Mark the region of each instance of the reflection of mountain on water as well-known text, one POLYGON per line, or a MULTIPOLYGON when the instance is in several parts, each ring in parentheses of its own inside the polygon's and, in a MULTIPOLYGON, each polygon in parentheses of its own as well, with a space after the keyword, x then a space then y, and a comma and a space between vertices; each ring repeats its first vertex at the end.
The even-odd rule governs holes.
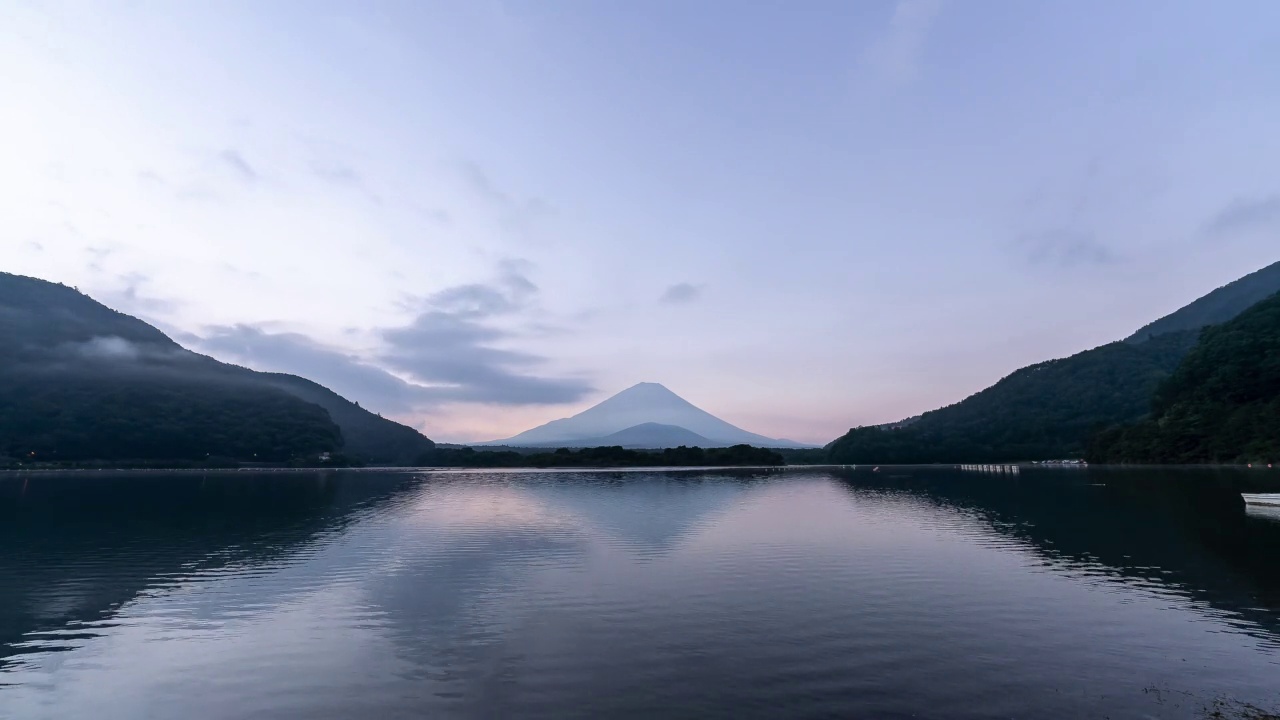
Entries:
POLYGON ((1239 492, 1258 491, 1266 476, 1230 470, 1088 470, 1024 472, 1017 476, 996 476, 938 470, 903 470, 890 477, 858 472, 841 474, 848 489, 870 488, 906 492, 979 514, 998 533, 1021 540, 1052 564, 1076 572, 1097 573, 1118 581, 1167 588, 1230 615, 1238 626, 1274 643, 1280 638, 1280 522, 1247 514, 1239 492))
POLYGON ((386 619, 386 627, 402 655, 423 671, 425 680, 447 680, 454 666, 488 667, 518 661, 505 655, 510 633, 557 634, 554 618, 543 615, 530 622, 530 609, 585 602, 578 594, 580 582, 602 583, 602 577, 585 570, 595 534, 629 552, 639 562, 669 551, 702 524, 730 507, 760 474, 751 472, 705 473, 594 472, 523 476, 517 486, 486 487, 467 480, 453 485, 441 480, 423 487, 414 500, 414 509, 429 508, 433 513, 397 544, 404 551, 392 570, 370 578, 365 597, 386 619), (467 507, 471 495, 491 501, 494 515, 485 518, 467 507), (555 575, 559 580, 540 587, 537 576, 555 575), (550 594, 537 603, 529 599, 542 593, 550 594))
POLYGON ((423 521, 410 538, 398 539, 404 553, 393 571, 375 580, 366 595, 387 614, 410 647, 437 630, 449 630, 466 614, 486 615, 486 626, 495 625, 493 615, 506 602, 509 589, 521 588, 532 569, 579 568, 590 544, 584 533, 597 532, 642 556, 668 551, 704 521, 726 508, 749 487, 750 472, 722 475, 667 473, 558 473, 552 478, 539 474, 523 475, 515 489, 478 486, 470 483, 428 484, 417 496, 414 505, 439 510, 435 518, 423 521), (503 499, 491 506, 493 515, 485 519, 461 508, 469 496, 503 499), (452 522, 461 516, 471 516, 472 521, 452 522))
POLYGON ((569 512, 580 518, 585 526, 600 531, 630 549, 649 553, 669 551, 686 536, 718 514, 726 510, 749 489, 752 480, 764 477, 758 472, 749 471, 708 474, 702 470, 685 473, 596 473, 563 477, 556 482, 530 486, 529 490, 549 505, 569 512))
POLYGON ((206 574, 238 567, 258 567, 282 560, 325 533, 339 531, 359 518, 364 510, 381 505, 413 483, 406 475, 316 473, 138 475, 125 473, 13 476, 0 478, 0 545, 7 549, 0 557, 0 669, 19 650, 12 643, 33 642, 43 651, 69 645, 81 635, 92 635, 92 624, 109 621, 124 604, 145 593, 176 587, 206 574))

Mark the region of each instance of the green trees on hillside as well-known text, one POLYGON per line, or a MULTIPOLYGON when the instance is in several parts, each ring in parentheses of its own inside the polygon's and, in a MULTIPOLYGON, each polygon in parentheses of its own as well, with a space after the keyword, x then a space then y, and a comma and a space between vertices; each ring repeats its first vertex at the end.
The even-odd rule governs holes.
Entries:
POLYGON ((1092 462, 1183 463, 1203 463, 1280 460, 1280 295, 1273 295, 1226 323, 1205 329, 1198 344, 1154 394, 1151 418, 1145 421, 1107 431, 1098 436, 1088 452, 1092 462))
POLYGON ((471 448, 437 448, 419 459, 419 465, 430 467, 656 467, 660 466, 683 467, 710 466, 778 466, 786 464, 783 456, 774 451, 747 445, 737 445, 727 448, 678 447, 651 451, 626 449, 618 446, 572 449, 562 448, 550 453, 523 454, 511 451, 477 451, 471 448))
POLYGON ((1157 320, 1140 329, 1125 341, 1132 343, 1140 343, 1167 333, 1190 330, 1198 331, 1208 326, 1227 322, 1280 290, 1280 262, 1276 262, 1215 290, 1173 313, 1157 320))
POLYGON ((281 461, 340 449, 348 462, 375 464, 408 464, 435 445, 415 430, 370 413, 316 383, 290 375, 256 372, 190 352, 147 323, 110 309, 71 287, 0 272, 0 457, 119 461, 202 460, 207 457, 246 461, 281 461))
POLYGON ((853 429, 830 445, 830 460, 837 463, 894 463, 999 462, 1081 456, 1093 435, 1105 427, 1138 420, 1149 412, 1151 392, 1170 374, 1195 341, 1195 332, 1167 333, 1140 345, 1116 342, 1063 359, 1054 360, 1020 369, 996 384, 956 404, 924 414, 911 423, 894 428, 864 427, 853 429))
POLYGON ((186 381, 122 374, 71 375, 45 372, 12 372, 0 372, 0 456, 36 461, 200 460, 214 456, 245 461, 282 462, 293 458, 338 450, 341 445, 341 433, 323 409, 279 391, 224 383, 186 381))

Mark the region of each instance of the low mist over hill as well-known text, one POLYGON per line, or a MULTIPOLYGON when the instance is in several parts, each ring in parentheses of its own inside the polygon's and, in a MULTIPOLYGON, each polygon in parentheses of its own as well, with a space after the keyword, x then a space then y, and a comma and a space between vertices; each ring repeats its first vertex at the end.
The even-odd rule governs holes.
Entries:
POLYGON ((417 431, 368 412, 315 383, 290 375, 260 373, 188 351, 157 329, 140 320, 112 310, 72 288, 32 278, 0 273, 0 366, 0 456, 39 461, 201 460, 219 458, 247 461, 281 461, 323 453, 343 453, 360 462, 384 464, 409 463, 435 445, 417 431))

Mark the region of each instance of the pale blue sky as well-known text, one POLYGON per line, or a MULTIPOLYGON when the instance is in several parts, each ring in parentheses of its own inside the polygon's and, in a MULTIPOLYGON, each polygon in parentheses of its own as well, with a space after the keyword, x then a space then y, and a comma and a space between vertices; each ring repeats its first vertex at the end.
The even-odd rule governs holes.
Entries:
POLYGON ((193 348, 255 367, 301 373, 446 441, 498 438, 573 412, 638 381, 659 381, 704 408, 754 432, 824 443, 854 425, 892 421, 961 399, 1020 366, 1106 343, 1224 283, 1280 258, 1280 4, 1272 2, 654 2, 8 2, 0 3, 0 249, 4 269, 72 284, 109 304, 157 323, 193 348))

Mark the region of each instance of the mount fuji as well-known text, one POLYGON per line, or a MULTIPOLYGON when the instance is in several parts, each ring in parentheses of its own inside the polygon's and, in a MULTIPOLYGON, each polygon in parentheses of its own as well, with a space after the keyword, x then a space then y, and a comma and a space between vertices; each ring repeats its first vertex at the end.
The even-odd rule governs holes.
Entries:
POLYGON ((611 445, 638 448, 661 448, 681 445, 719 447, 741 444, 774 448, 801 448, 810 446, 788 440, 770 438, 743 430, 695 406, 660 384, 643 382, 629 388, 574 416, 552 421, 509 438, 480 444, 525 447, 588 447, 611 445))

